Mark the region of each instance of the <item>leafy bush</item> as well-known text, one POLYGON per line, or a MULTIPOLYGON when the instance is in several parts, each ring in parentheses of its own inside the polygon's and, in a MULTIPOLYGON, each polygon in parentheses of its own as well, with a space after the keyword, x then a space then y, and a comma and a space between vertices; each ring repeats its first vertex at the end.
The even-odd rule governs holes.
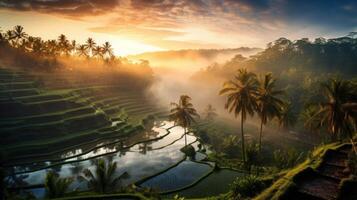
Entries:
POLYGON ((236 156, 240 155, 240 141, 237 136, 229 135, 228 137, 224 138, 223 145, 222 143, 223 148, 222 149, 223 153, 225 153, 229 158, 238 157, 236 156))
POLYGON ((185 155, 191 158, 193 158, 195 156, 196 152, 193 146, 192 145, 188 145, 184 147, 182 149, 181 147, 181 152, 185 153, 185 155))
POLYGON ((246 167, 250 173, 251 170, 251 167, 254 166, 258 166, 260 163, 259 145, 257 143, 253 142, 253 143, 248 144, 246 148, 246 167))
POLYGON ((275 166, 279 169, 291 168, 292 167, 299 163, 299 162, 303 160, 303 152, 299 153, 296 150, 292 149, 288 150, 284 150, 284 151, 279 149, 279 150, 274 151, 274 158, 275 166))
POLYGON ((210 138, 205 130, 198 130, 196 133, 199 138, 204 142, 202 143, 210 144, 211 141, 210 138))
POLYGON ((51 198, 63 197, 65 194, 69 186, 73 181, 72 179, 68 178, 59 178, 59 176, 56 172, 52 171, 51 171, 47 173, 45 182, 46 196, 46 197, 51 198))
POLYGON ((239 177, 235 180, 231 186, 231 194, 233 199, 236 199, 242 197, 252 197, 259 193, 265 188, 267 187, 267 185, 263 180, 256 176, 252 175, 246 175, 248 176, 240 177, 239 177))

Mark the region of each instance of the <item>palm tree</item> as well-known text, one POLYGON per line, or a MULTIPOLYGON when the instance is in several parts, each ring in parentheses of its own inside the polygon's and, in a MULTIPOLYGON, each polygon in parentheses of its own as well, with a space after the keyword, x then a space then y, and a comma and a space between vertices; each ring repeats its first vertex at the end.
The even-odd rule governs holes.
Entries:
POLYGON ((225 107, 230 113, 233 112, 236 118, 241 113, 241 126, 242 148, 242 157, 244 162, 246 161, 245 157, 244 134, 244 130, 243 126, 247 116, 247 114, 253 116, 255 111, 257 107, 257 103, 256 98, 258 90, 258 82, 255 74, 247 71, 246 69, 239 69, 237 74, 233 80, 228 81, 224 83, 223 88, 220 92, 220 95, 227 95, 227 101, 225 107))
POLYGON ((204 112, 205 116, 206 116, 205 119, 209 121, 213 120, 217 115, 216 110, 210 103, 206 108, 204 112))
POLYGON ((97 46, 93 48, 92 51, 92 56, 95 57, 103 58, 103 51, 102 47, 98 46, 97 46))
POLYGON ((5 32, 4 34, 0 28, 0 44, 5 41, 6 41, 5 34, 5 32))
POLYGON ((187 129, 195 122, 194 117, 199 117, 198 113, 197 112, 194 108, 192 104, 193 103, 190 103, 191 98, 187 95, 181 95, 180 98, 179 102, 177 103, 172 102, 171 105, 173 107, 170 111, 170 116, 169 116, 171 120, 175 121, 175 124, 178 125, 182 126, 184 129, 185 142, 185 146, 187 146, 187 136, 186 138, 187 133, 187 129))
POLYGON ((85 45, 86 45, 87 50, 89 51, 89 55, 92 56, 93 56, 93 49, 94 49, 96 44, 92 38, 88 38, 85 45))
POLYGON ((293 108, 291 103, 289 102, 285 102, 280 111, 279 117, 278 118, 279 126, 285 129, 289 128, 290 127, 294 126, 295 122, 296 122, 297 118, 296 114, 293 112, 293 108))
POLYGON ((61 34, 58 38, 58 49, 60 52, 60 54, 64 54, 68 55, 68 51, 69 45, 70 47, 69 41, 65 35, 63 34, 61 34))
POLYGON ((353 133, 356 128, 356 123, 357 111, 356 107, 357 99, 357 94, 354 87, 350 81, 346 81, 340 80, 332 79, 322 85, 322 89, 324 96, 324 100, 319 103, 318 106, 319 107, 312 116, 306 123, 308 123, 312 120, 318 120, 320 124, 320 127, 326 127, 327 129, 335 138, 344 136, 348 136, 354 148, 354 151, 357 153, 353 140, 353 133))
POLYGON ((79 45, 77 49, 77 55, 79 56, 83 56, 88 57, 89 55, 88 56, 88 51, 85 45, 79 45))
POLYGON ((103 55, 104 56, 109 58, 113 56, 113 49, 110 43, 109 42, 105 42, 102 47, 102 51, 103 55))
POLYGON ((59 46, 56 41, 57 40, 48 40, 46 43, 46 51, 47 55, 51 56, 55 56, 58 55, 59 47, 57 46, 59 46))
POLYGON ((75 40, 72 40, 71 43, 70 48, 70 50, 74 56, 75 52, 76 53, 77 48, 77 44, 75 40))
POLYGON ((119 176, 115 177, 115 172, 117 168, 117 164, 118 163, 109 161, 106 163, 104 159, 100 159, 95 161, 95 167, 94 174, 91 170, 87 169, 86 168, 83 172, 84 176, 80 176, 79 179, 87 181, 88 185, 88 187, 99 193, 104 193, 111 192, 116 189, 116 187, 120 185, 120 183, 121 179, 125 178, 129 175, 126 172, 119 176))
POLYGON ((67 178, 59 178, 59 175, 56 173, 52 171, 51 171, 47 173, 45 181, 46 197, 49 198, 54 198, 63 197, 67 190, 69 186, 72 182, 74 180, 67 178))
POLYGON ((19 41, 22 39, 27 37, 27 34, 22 30, 25 29, 21 26, 17 25, 18 26, 15 26, 13 31, 14 37, 15 40, 16 38, 16 46, 19 46, 19 41))
POLYGON ((261 77, 259 81, 258 97, 257 98, 258 107, 257 112, 261 120, 260 128, 259 141, 259 151, 261 150, 261 146, 263 127, 267 122, 269 120, 270 120, 275 117, 278 117, 282 108, 284 104, 283 100, 278 97, 285 93, 281 90, 276 90, 275 87, 276 79, 274 78, 273 77, 271 73, 268 73, 264 75, 266 76, 261 77))
POLYGON ((13 31, 12 30, 8 30, 5 35, 5 37, 9 44, 10 44, 14 46, 13 39, 14 41, 15 36, 13 31))

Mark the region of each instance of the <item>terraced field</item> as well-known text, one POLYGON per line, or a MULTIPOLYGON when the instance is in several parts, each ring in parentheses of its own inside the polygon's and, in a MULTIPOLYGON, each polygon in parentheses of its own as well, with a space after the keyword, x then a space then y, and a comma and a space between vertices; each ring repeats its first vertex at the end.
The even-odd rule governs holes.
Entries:
POLYGON ((143 90, 115 85, 104 85, 100 82, 79 82, 77 77, 66 74, 58 75, 54 74, 38 75, 31 75, 25 72, 5 69, 0 69, 0 137, 0 149, 9 164, 48 157, 58 157, 64 151, 74 146, 84 145, 88 148, 92 147, 88 143, 102 139, 116 137, 123 137, 144 129, 150 118, 161 117, 167 114, 166 110, 158 108, 145 94, 143 90))
MULTIPOLYGON (((75 181, 70 185, 70 190, 87 190, 87 186, 75 178, 85 169, 93 169, 95 159, 102 158, 117 162, 119 167, 115 174, 129 173, 129 177, 121 182, 125 185, 135 184, 139 187, 152 187, 163 193, 190 188, 213 173, 214 163, 203 162, 205 154, 197 152, 195 161, 187 159, 185 154, 179 150, 185 145, 183 127, 174 126, 173 122, 164 121, 167 117, 167 110, 160 108, 148 97, 143 89, 115 84, 106 84, 100 81, 79 81, 77 76, 68 75, 42 74, 31 75, 25 72, 0 69, 0 136, 4 139, 0 140, 0 149, 6 161, 5 167, 12 174, 7 178, 25 183, 21 185, 16 185, 11 189, 31 191, 38 198, 44 198, 44 182, 47 172, 55 171, 62 177, 72 177, 75 181)), ((186 139, 198 151, 198 142, 196 136, 189 134, 186 139)), ((214 193, 225 191, 229 186, 225 186, 223 190, 214 193)), ((240 176, 240 173, 235 173, 233 177, 240 176)))

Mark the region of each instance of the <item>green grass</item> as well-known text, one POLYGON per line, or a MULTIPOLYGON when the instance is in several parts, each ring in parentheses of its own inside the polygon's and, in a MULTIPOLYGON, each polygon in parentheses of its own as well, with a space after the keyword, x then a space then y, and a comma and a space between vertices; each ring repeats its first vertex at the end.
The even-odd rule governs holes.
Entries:
POLYGON ((328 149, 336 149, 342 146, 344 144, 336 143, 325 145, 315 149, 311 154, 310 158, 308 158, 302 163, 292 169, 284 171, 286 174, 281 178, 274 182, 272 186, 268 188, 255 198, 255 200, 263 200, 270 199, 274 200, 276 199, 280 199, 284 196, 289 194, 290 191, 296 187, 295 179, 301 174, 306 172, 306 170, 311 169, 315 170, 319 167, 323 160, 324 155, 328 149))

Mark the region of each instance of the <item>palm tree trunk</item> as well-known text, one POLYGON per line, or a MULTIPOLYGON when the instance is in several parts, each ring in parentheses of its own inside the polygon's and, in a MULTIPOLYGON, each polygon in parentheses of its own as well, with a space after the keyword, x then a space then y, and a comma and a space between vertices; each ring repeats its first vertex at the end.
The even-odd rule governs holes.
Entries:
POLYGON ((244 139, 243 124, 244 123, 243 120, 244 122, 243 117, 243 113, 241 113, 241 130, 242 144, 242 157, 244 164, 245 162, 245 141, 244 143, 245 137, 244 139))
POLYGON ((185 143, 185 148, 187 146, 187 142, 186 131, 186 126, 184 129, 185 143))
POLYGON ((262 118, 260 128, 259 143, 259 153, 261 150, 262 137, 263 125, 263 120, 262 118))

